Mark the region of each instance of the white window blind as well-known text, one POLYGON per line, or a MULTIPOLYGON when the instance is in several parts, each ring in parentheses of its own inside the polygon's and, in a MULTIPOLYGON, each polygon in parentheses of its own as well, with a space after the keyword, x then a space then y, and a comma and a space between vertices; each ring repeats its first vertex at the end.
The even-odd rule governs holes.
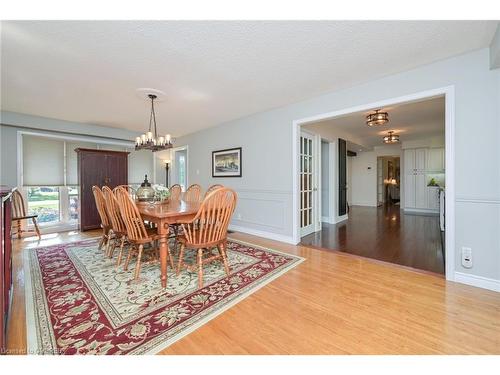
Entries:
POLYGON ((80 142, 66 141, 66 185, 78 185, 77 166, 77 154, 75 151, 76 148, 96 149, 98 145, 94 143, 80 142))
POLYGON ((64 141, 42 137, 35 136, 23 135, 23 185, 28 186, 60 186, 64 185, 64 141))
POLYGON ((139 184, 143 182, 145 174, 150 182, 154 181, 153 180, 153 153, 148 150, 135 151, 134 149, 126 150, 130 152, 128 159, 128 176, 129 184, 139 184))

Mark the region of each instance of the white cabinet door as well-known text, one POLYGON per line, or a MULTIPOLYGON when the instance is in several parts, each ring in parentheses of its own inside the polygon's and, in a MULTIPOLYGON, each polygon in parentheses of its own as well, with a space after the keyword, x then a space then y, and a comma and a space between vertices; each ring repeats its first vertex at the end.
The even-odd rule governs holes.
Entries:
POLYGON ((404 198, 405 208, 415 208, 415 178, 416 176, 414 172, 410 173, 412 174, 405 174, 404 179, 404 189, 405 187, 404 194, 404 198))
POLYGON ((422 173, 426 171, 427 169, 427 155, 428 149, 424 148, 420 148, 415 150, 415 168, 417 172, 418 173, 422 173))
POLYGON ((428 197, 427 190, 426 175, 425 174, 417 173, 415 176, 415 205, 414 207, 422 209, 426 209, 428 205, 428 197))
POLYGON ((404 169, 403 173, 406 175, 410 175, 414 173, 415 171, 415 149, 405 149, 404 152, 404 164, 403 162, 404 169))
POLYGON ((444 170, 445 150, 444 148, 430 148, 428 152, 428 168, 426 168, 430 171, 440 171, 444 170))
POLYGON ((428 191, 428 208, 434 210, 438 210, 439 208, 439 188, 437 187, 427 187, 428 191))

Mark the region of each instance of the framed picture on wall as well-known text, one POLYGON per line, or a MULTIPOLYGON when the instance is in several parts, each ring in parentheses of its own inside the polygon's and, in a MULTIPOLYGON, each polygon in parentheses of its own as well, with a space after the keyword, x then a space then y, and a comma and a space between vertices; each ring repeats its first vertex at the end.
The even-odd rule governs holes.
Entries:
POLYGON ((242 177, 242 150, 240 146, 239 148, 235 148, 215 151, 212 152, 212 177, 242 177))

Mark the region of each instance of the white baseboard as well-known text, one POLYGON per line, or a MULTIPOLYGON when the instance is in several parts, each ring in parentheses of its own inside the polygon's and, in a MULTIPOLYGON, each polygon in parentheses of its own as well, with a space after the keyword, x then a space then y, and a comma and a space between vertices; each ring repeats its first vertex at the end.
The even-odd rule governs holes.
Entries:
POLYGON ((350 206, 362 206, 373 207, 377 207, 377 204, 375 204, 372 202, 367 201, 363 202, 364 201, 358 201, 356 202, 352 202, 351 201, 350 206))
POLYGON ((292 236, 287 236, 279 234, 254 229, 230 224, 229 226, 229 230, 237 231, 240 232, 257 236, 286 243, 295 245, 296 243, 292 236))
POLYGON ((321 221, 325 223, 330 223, 330 217, 322 216, 321 221))
POLYGON ((473 275, 460 272, 455 272, 455 281, 460 283, 469 285, 494 291, 500 292, 500 280, 493 279, 480 276, 473 275))

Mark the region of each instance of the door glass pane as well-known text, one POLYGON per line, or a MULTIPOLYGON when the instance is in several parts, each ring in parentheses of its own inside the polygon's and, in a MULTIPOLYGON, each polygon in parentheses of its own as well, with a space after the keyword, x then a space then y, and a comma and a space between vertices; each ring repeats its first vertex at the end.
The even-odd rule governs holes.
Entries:
POLYGON ((38 223, 56 223, 60 221, 59 189, 59 187, 27 187, 27 206, 28 215, 38 215, 38 223))

